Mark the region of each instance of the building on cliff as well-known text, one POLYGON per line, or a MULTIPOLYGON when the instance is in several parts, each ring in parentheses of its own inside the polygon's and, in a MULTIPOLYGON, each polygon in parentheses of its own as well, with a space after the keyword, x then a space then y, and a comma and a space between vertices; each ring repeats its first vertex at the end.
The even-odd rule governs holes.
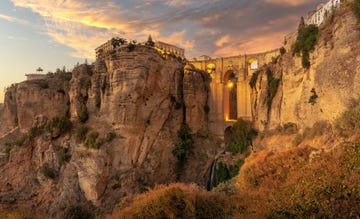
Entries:
POLYGON ((40 74, 30 73, 32 74, 28 74, 24 75, 26 76, 28 81, 33 80, 39 80, 46 79, 47 75, 45 74, 40 74))
POLYGON ((305 25, 306 23, 308 25, 313 24, 317 26, 320 26, 325 19, 331 14, 333 10, 340 6, 341 1, 339 0, 331 0, 326 3, 322 3, 317 6, 316 10, 311 11, 309 12, 305 21, 305 25))
MULTIPOLYGON (((159 41, 155 41, 155 47, 164 51, 165 52, 173 53, 174 54, 182 58, 185 58, 185 50, 174 45, 159 41)), ((112 39, 109 40, 101 45, 95 49, 96 57, 96 59, 98 59, 105 55, 105 56, 109 54, 114 48, 112 41, 112 39)))

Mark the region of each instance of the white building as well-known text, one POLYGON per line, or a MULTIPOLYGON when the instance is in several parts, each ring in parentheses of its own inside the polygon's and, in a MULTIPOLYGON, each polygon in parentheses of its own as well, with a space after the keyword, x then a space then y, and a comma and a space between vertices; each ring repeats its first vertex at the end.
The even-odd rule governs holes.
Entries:
POLYGON ((341 1, 339 0, 331 0, 326 3, 322 3, 317 6, 316 10, 309 12, 307 17, 305 21, 305 24, 308 25, 313 24, 317 26, 320 26, 327 17, 330 16, 333 11, 334 10, 340 5, 341 1))

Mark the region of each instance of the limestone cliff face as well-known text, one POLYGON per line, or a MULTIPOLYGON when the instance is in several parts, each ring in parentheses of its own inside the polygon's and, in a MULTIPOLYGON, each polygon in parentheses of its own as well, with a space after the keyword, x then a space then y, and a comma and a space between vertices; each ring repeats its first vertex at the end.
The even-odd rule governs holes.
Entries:
MULTIPOLYGON (((28 81, 13 86, 6 94, 2 125, 8 130, 15 126, 13 118, 18 117, 18 125, 23 132, 35 126, 41 118, 51 119, 62 114, 70 116, 73 126, 70 133, 55 138, 45 130, 38 137, 27 139, 22 147, 14 147, 5 161, 1 163, 0 169, 4 175, 0 181, 0 203, 13 203, 30 208, 44 209, 46 215, 58 215, 60 209, 70 205, 91 203, 97 207, 99 213, 112 210, 119 201, 126 196, 143 191, 146 187, 157 184, 174 182, 176 178, 176 159, 172 154, 177 137, 177 132, 183 122, 187 122, 194 134, 200 129, 207 130, 207 115, 205 111, 208 94, 208 79, 204 73, 191 68, 184 71, 184 64, 176 58, 164 58, 153 49, 143 46, 136 46, 134 50, 123 47, 119 48, 110 56, 98 61, 93 65, 80 65, 73 70, 72 78, 64 94, 60 88, 63 83, 50 78, 45 81, 49 86, 39 85, 40 81, 28 81), (101 145, 99 149, 88 148, 77 137, 79 130, 87 127, 88 133, 97 133, 101 145), (46 179, 43 174, 44 166, 51 168, 57 174, 54 180, 46 179), (113 134, 117 135, 113 140, 106 140, 107 136, 113 134), (32 191, 24 197, 23 191, 32 191)), ((205 185, 212 160, 219 150, 214 141, 199 138, 195 136, 195 148, 190 161, 185 167, 180 180, 205 185)))
POLYGON ((27 81, 13 85, 8 89, 5 95, 3 115, 1 121, 1 127, 0 131, 4 132, 8 131, 17 125, 21 129, 26 130, 31 127, 35 121, 35 118, 40 117, 52 118, 59 115, 65 115, 68 111, 68 103, 69 99, 64 88, 64 80, 55 76, 50 76, 45 80, 39 80, 27 81))
POLYGON ((333 122, 347 107, 351 106, 351 102, 355 99, 360 98, 360 33, 356 19, 348 7, 343 7, 336 11, 337 15, 332 23, 326 24, 323 28, 319 39, 314 51, 310 53, 310 61, 311 65, 310 69, 303 69, 301 62, 301 57, 296 56, 292 57, 292 50, 296 37, 294 36, 288 40, 288 44, 285 46, 287 53, 279 58, 278 62, 267 66, 260 71, 255 87, 252 90, 252 103, 253 117, 256 125, 260 130, 267 129, 273 129, 280 125, 290 122, 297 124, 299 128, 311 127, 316 121, 324 121, 333 122), (275 79, 280 79, 280 84, 269 109, 267 103, 268 99, 269 87, 267 69, 269 69, 275 79), (318 96, 313 103, 309 102, 310 97, 314 95, 314 91, 318 96))

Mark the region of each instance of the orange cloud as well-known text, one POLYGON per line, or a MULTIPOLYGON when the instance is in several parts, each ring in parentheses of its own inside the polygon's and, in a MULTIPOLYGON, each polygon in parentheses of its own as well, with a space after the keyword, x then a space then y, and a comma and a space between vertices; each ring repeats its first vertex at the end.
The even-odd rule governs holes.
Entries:
POLYGON ((30 24, 29 23, 28 21, 24 20, 9 16, 2 14, 0 14, 0 19, 2 19, 6 20, 10 22, 15 22, 20 23, 26 25, 30 24))
POLYGON ((270 3, 282 5, 298 6, 303 5, 304 5, 304 4, 312 2, 312 0, 265 0, 265 2, 270 3))
POLYGON ((220 38, 220 39, 215 42, 215 44, 217 47, 221 47, 222 46, 230 41, 230 37, 227 35, 224 36, 220 38))

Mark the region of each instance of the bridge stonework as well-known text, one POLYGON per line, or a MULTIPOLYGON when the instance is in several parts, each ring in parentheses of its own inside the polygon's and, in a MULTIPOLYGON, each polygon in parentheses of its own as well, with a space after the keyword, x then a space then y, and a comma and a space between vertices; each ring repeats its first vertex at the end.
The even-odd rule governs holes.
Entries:
POLYGON ((240 118, 250 121, 252 120, 251 95, 251 89, 249 83, 252 76, 258 69, 258 68, 271 62, 281 54, 278 49, 262 53, 236 56, 198 61, 191 61, 191 64, 197 68, 208 72, 211 76, 209 100, 208 104, 210 109, 209 114, 209 130, 213 133, 220 137, 223 137, 225 129, 234 123, 240 118))

